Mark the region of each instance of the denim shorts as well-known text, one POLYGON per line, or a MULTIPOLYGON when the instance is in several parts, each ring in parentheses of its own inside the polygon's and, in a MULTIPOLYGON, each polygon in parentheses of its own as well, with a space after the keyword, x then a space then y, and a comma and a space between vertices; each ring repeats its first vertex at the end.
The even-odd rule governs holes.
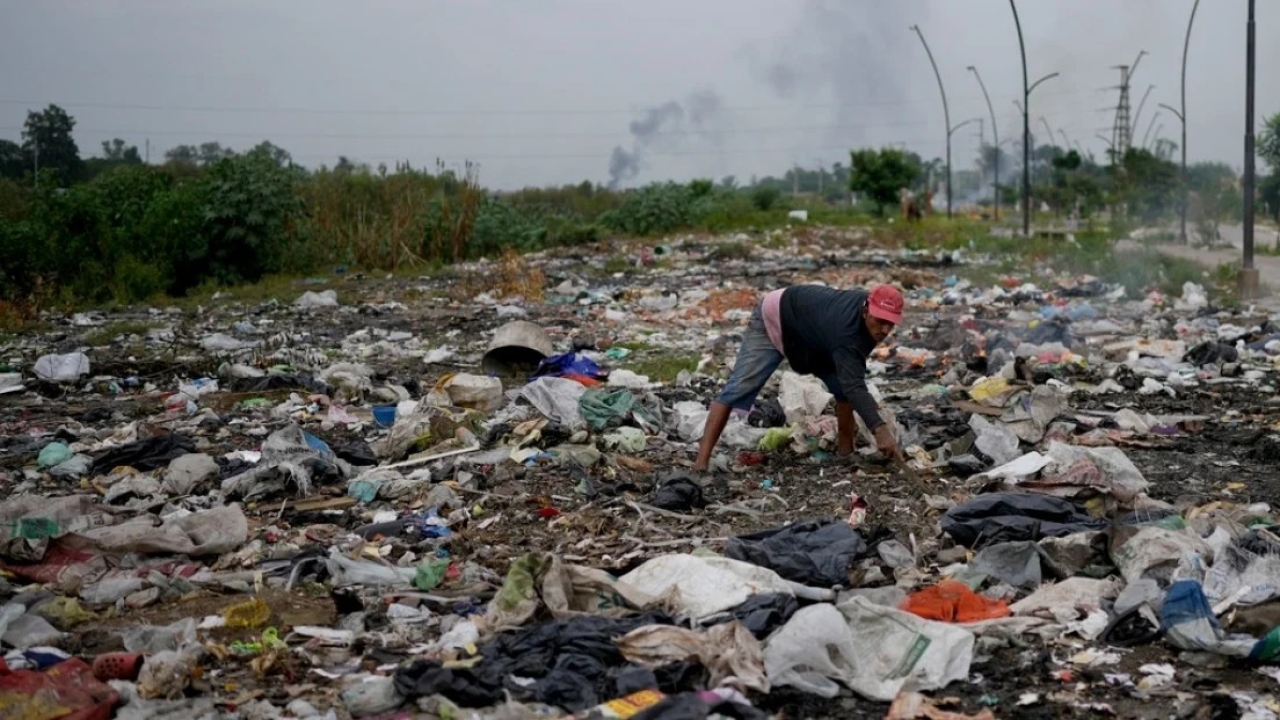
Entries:
MULTIPOLYGON (((761 303, 756 306, 743 337, 733 369, 725 386, 716 400, 734 410, 749 412, 760 392, 785 359, 784 355, 775 348, 769 337, 763 320, 761 303)), ((834 374, 819 376, 838 403, 847 401, 834 374)))

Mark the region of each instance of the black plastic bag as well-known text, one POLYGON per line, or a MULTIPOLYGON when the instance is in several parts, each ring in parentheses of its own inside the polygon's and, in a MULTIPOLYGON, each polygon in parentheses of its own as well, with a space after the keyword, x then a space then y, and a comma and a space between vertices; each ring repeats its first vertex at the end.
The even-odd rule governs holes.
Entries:
POLYGON ((848 584, 848 568, 869 550, 867 544, 858 532, 842 521, 804 520, 782 527, 729 539, 724 553, 729 558, 747 562, 773 570, 785 579, 812 586, 827 587, 848 584))
MULTIPOLYGON (((616 645, 615 639, 637 628, 655 624, 670 625, 674 620, 663 612, 651 612, 633 617, 616 619, 599 616, 579 616, 499 634, 481 648, 481 660, 470 668, 444 668, 439 662, 422 660, 413 662, 395 674, 395 689, 405 697, 410 699, 439 693, 462 707, 487 707, 503 700, 507 692, 520 701, 554 705, 576 712, 634 691, 636 684, 648 681, 648 677, 630 669, 616 645), (533 679, 532 684, 526 686, 507 681, 512 677, 533 679)), ((669 681, 687 682, 691 672, 687 666, 670 673, 660 668, 653 673, 660 689, 669 681)))
POLYGON ((677 512, 686 512, 696 508, 705 507, 706 503, 702 488, 696 481, 684 474, 674 474, 663 479, 657 487, 651 504, 655 507, 666 510, 677 512))
POLYGON ((798 604, 794 596, 781 594, 762 594, 752 596, 741 604, 727 611, 725 615, 714 618, 704 625, 711 626, 735 620, 739 622, 757 638, 762 640, 779 627, 785 624, 798 609, 798 604))
POLYGON ((171 433, 152 437, 105 451, 96 457, 91 468, 91 475, 100 475, 108 473, 116 467, 128 466, 143 472, 167 467, 172 460, 182 455, 197 452, 196 443, 192 438, 176 433, 171 433))
POLYGON ((1079 532, 1093 531, 1106 529, 1110 523, 1106 520, 1093 518, 1082 508, 1064 499, 1033 493, 992 493, 978 496, 947 511, 941 522, 942 530, 952 537, 957 544, 972 548, 1004 542, 1025 541, 1036 541, 1046 537, 1060 537, 1079 532))

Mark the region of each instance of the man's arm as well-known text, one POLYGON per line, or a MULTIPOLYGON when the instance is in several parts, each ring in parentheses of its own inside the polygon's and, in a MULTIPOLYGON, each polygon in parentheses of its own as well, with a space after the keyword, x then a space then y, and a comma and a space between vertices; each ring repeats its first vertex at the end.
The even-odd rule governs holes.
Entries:
POLYGON ((866 384, 866 356, 853 349, 841 348, 832 353, 838 381, 845 395, 868 429, 873 432, 884 423, 878 411, 878 407, 866 384))
POLYGON ((832 354, 836 367, 837 377, 845 394, 864 423, 874 436, 878 450, 885 456, 902 457, 901 451, 889 427, 879 414, 877 404, 871 395, 865 381, 866 367, 866 356, 853 349, 841 349, 832 354))

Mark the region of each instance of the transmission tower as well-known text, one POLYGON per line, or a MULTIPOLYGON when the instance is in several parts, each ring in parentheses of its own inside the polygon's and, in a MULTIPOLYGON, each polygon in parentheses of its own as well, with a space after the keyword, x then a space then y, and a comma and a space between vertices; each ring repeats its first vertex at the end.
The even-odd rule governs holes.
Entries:
POLYGON ((1112 148, 1121 158, 1131 145, 1132 137, 1130 118, 1130 107, 1129 84, 1130 70, 1129 66, 1122 65, 1117 67, 1121 72, 1120 96, 1116 109, 1113 130, 1112 148))

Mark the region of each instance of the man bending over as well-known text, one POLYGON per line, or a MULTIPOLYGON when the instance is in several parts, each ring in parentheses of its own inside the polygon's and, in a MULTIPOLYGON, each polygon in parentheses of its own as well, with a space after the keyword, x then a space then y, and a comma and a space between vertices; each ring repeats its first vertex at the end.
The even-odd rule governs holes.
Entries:
POLYGON ((798 285, 768 293, 758 304, 750 320, 728 382, 716 400, 712 401, 693 471, 706 472, 712 453, 733 410, 749 412, 759 393, 785 358, 796 373, 818 376, 835 398, 838 433, 837 454, 846 455, 853 453, 856 428, 852 412, 856 411, 873 435, 881 454, 902 458, 899 447, 866 385, 866 361, 873 349, 887 338, 901 320, 904 304, 902 293, 889 285, 879 285, 869 291, 862 289, 841 290, 817 285, 798 285))

